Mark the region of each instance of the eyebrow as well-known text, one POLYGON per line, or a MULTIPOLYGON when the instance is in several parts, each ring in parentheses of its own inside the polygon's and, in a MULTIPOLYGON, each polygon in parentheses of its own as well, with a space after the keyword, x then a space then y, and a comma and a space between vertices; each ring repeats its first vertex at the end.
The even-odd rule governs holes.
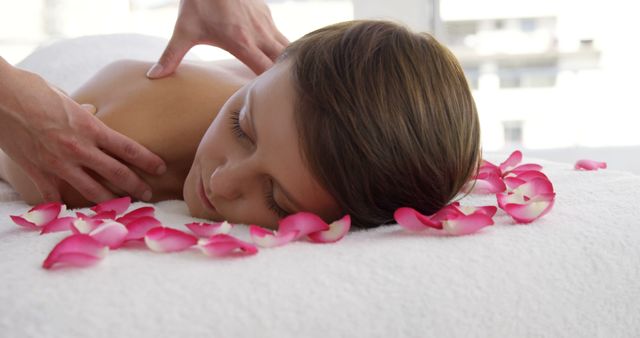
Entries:
MULTIPOLYGON (((254 137, 254 141, 257 145, 258 141, 258 137, 254 122, 254 116, 252 106, 252 97, 254 94, 255 84, 248 89, 245 99, 248 107, 247 111, 249 114, 249 128, 251 132, 254 137)), ((298 210, 302 210, 299 203, 288 193, 284 187, 276 178, 272 176, 273 180, 273 187, 278 186, 280 191, 294 208, 298 210)), ((283 209, 281 205, 282 210, 283 209)))

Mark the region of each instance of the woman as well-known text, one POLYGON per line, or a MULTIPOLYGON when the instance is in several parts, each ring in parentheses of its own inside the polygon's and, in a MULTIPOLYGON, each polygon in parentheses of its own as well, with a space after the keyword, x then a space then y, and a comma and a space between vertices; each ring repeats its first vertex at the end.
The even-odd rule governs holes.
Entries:
MULTIPOLYGON (((236 223, 251 223, 275 228, 280 217, 300 211, 312 211, 329 222, 348 212, 355 226, 372 227, 392 221, 395 209, 402 206, 412 207, 425 214, 431 214, 452 200, 477 169, 480 156, 478 119, 474 102, 460 65, 452 54, 429 35, 413 33, 394 23, 379 21, 351 21, 322 28, 291 44, 273 67, 257 78, 241 64, 219 63, 206 67, 184 63, 173 77, 149 82, 144 75, 150 64, 124 60, 109 65, 72 95, 75 101, 96 105, 98 117, 110 127, 136 140, 161 157, 167 164, 167 173, 158 178, 136 171, 154 190, 154 201, 184 197, 192 216, 236 223)), ((27 178, 9 161, 4 158, 0 174, 30 203, 39 203, 39 197, 27 178)), ((72 208, 88 205, 71 187, 61 187, 63 200, 72 208)))

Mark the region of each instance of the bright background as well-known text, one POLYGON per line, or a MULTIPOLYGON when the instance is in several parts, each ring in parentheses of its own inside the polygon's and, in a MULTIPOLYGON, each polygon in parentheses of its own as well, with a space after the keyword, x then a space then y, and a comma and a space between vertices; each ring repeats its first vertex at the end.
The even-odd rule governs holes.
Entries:
MULTIPOLYGON (((506 151, 521 148, 526 155, 570 162, 585 157, 609 162, 610 168, 640 172, 640 106, 637 99, 640 52, 636 38, 640 24, 637 18, 640 2, 628 0, 439 0, 297 0, 267 1, 277 26, 291 41, 314 29, 336 22, 358 18, 384 18, 402 21, 417 30, 429 31, 451 48, 462 64, 472 87, 481 119, 484 151, 506 151)), ((0 0, 0 56, 15 64, 37 47, 59 39, 84 35, 132 32, 169 38, 177 15, 178 0, 0 0)), ((210 60, 231 57, 226 52, 207 46, 197 46, 194 51, 202 58, 210 60)))

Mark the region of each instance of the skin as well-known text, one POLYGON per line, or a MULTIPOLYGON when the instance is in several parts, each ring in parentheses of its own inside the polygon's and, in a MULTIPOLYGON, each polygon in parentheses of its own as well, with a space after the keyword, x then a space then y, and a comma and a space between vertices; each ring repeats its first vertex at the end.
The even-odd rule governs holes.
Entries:
MULTIPOLYGON (((158 177, 133 168, 154 190, 153 202, 170 199, 184 199, 192 216, 217 221, 226 220, 233 223, 256 224, 276 229, 279 216, 269 209, 264 194, 272 189, 277 205, 288 212, 309 211, 317 214, 328 222, 341 217, 336 201, 313 177, 303 161, 294 120, 295 93, 287 61, 279 63, 256 79, 249 69, 238 62, 219 63, 207 66, 183 63, 173 75, 161 80, 148 80, 145 75, 150 63, 134 61, 121 61, 106 67, 72 95, 74 100, 91 104, 97 108, 96 116, 106 125, 138 142, 160 156, 167 165, 166 173, 158 177), (238 138, 231 127, 231 115, 240 110, 239 124, 248 138, 238 138), (202 186, 208 202, 199 196, 198 189, 202 186), (215 210, 209 207, 208 203, 215 205, 215 210)), ((15 163, 0 154, 0 175, 14 187, 27 202, 34 204, 42 201, 33 185, 15 163)), ((82 207, 92 205, 69 185, 61 183, 60 190, 64 201, 70 207, 82 207)), ((118 188, 102 181, 118 195, 125 195, 118 188)))
POLYGON ((85 169, 93 170, 101 177, 139 198, 150 198, 152 193, 149 187, 122 162, 144 170, 149 173, 162 173, 164 164, 160 158, 129 138, 108 128, 64 93, 49 84, 38 75, 13 67, 0 57, 0 148, 21 166, 34 183, 40 195, 47 201, 60 200, 60 195, 56 187, 57 181, 63 180, 70 183, 88 199, 97 202, 112 198, 112 194, 94 179, 85 173, 85 169))
POLYGON ((160 78, 172 74, 190 48, 198 44, 207 44, 220 47, 228 51, 253 70, 256 74, 260 74, 273 65, 275 61, 289 42, 278 30, 273 22, 269 8, 263 0, 182 0, 172 36, 165 50, 157 63, 147 73, 148 78, 160 78))

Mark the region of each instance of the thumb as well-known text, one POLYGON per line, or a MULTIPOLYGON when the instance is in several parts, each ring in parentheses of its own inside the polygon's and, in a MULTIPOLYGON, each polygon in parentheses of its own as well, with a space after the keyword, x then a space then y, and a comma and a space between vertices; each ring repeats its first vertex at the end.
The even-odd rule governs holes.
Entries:
POLYGON ((91 114, 94 116, 97 110, 95 106, 91 104, 81 104, 80 106, 86 111, 91 114))
POLYGON ((161 78, 169 75, 173 73, 180 63, 185 55, 193 45, 193 44, 177 37, 174 33, 158 62, 152 66, 146 74, 148 78, 153 79, 161 78))

